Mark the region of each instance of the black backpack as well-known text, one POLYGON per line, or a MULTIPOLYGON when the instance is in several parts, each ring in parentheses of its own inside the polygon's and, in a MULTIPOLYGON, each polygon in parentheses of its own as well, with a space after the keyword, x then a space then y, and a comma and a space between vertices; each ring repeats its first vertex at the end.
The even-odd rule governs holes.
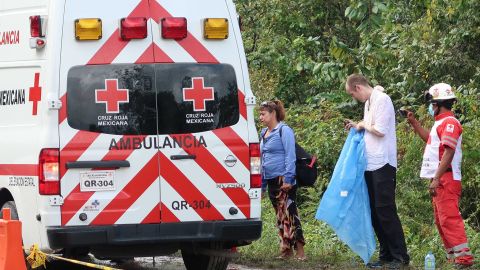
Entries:
MULTIPOLYGON (((317 176, 317 158, 306 152, 299 144, 295 142, 296 162, 296 177, 297 183, 300 187, 303 186, 314 186, 317 176)), ((282 131, 283 125, 279 130, 280 137, 282 137, 282 131)), ((262 136, 262 139, 264 139, 265 132, 262 136)))

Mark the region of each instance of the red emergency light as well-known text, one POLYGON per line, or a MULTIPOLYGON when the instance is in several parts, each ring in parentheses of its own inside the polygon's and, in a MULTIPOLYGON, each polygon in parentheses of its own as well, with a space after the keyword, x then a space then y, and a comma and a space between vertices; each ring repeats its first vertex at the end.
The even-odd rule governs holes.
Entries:
POLYGON ((60 190, 59 167, 59 149, 55 148, 46 148, 41 150, 39 157, 38 173, 39 181, 39 191, 40 195, 60 195, 60 190))
POLYGON ((175 40, 183 39, 187 37, 187 21, 185 17, 165 17, 167 18, 162 18, 161 22, 161 26, 162 38, 167 39, 177 39, 175 40))
POLYGON ((36 15, 34 16, 30 16, 30 25, 31 37, 44 37, 45 35, 42 30, 42 19, 40 15, 36 15))
POLYGON ((145 39, 147 36, 148 31, 147 30, 147 18, 143 17, 132 17, 130 18, 122 18, 120 22, 121 26, 120 28, 120 32, 121 38, 124 40, 139 39, 145 39))

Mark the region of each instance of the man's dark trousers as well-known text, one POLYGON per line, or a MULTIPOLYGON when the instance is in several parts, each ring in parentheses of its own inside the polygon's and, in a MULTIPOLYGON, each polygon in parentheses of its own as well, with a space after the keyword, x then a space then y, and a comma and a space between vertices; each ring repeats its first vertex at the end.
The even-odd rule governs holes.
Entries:
POLYGON ((365 171, 365 177, 369 194, 372 219, 372 223, 377 237, 380 244, 380 248, 379 259, 383 261, 388 261, 397 260, 403 263, 408 263, 410 259, 407 253, 404 235, 400 220, 398 216, 395 201, 396 168, 387 163, 385 166, 373 171, 365 171))

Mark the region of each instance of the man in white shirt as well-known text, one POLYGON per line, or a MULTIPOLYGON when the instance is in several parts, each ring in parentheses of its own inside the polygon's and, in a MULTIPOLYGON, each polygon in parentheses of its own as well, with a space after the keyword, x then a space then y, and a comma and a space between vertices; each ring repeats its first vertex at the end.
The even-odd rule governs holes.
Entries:
POLYGON ((397 165, 396 148, 395 111, 390 97, 383 92, 383 88, 379 87, 372 88, 364 75, 352 74, 347 78, 346 91, 355 99, 365 104, 363 121, 356 123, 347 119, 346 127, 366 130, 364 137, 367 162, 365 177, 369 194, 372 219, 372 224, 380 244, 379 261, 367 265, 371 268, 383 268, 386 264, 389 269, 398 269, 409 264, 410 259, 407 252, 403 230, 397 212, 395 201, 396 169, 397 165))

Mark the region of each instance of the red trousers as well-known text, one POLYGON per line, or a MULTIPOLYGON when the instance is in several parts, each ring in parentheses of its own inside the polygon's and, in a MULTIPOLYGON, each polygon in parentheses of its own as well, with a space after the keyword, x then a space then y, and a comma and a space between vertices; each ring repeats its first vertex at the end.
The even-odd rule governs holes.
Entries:
POLYGON ((454 180, 452 172, 447 172, 441 177, 439 186, 436 190, 437 195, 433 199, 433 205, 436 224, 446 250, 448 259, 458 264, 467 265, 473 265, 473 257, 468 245, 467 237, 465 231, 464 222, 459 210, 459 203, 461 192, 461 182, 454 180))

